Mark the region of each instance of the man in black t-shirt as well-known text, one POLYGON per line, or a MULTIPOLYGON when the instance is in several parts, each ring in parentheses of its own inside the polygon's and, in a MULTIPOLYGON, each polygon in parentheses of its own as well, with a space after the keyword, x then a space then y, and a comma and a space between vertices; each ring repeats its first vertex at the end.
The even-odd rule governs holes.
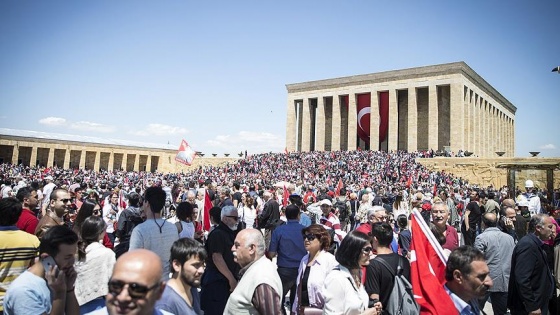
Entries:
POLYGON ((239 272, 239 265, 235 262, 231 249, 233 245, 238 222, 238 216, 237 209, 232 206, 225 206, 221 212, 221 221, 217 227, 212 230, 208 236, 206 244, 207 257, 206 264, 206 269, 201 281, 201 307, 205 314, 223 314, 224 309, 230 294, 234 290, 237 285, 237 276, 239 272))
POLYGON ((391 243, 393 239, 393 231, 391 226, 385 222, 377 222, 373 224, 371 233, 373 238, 373 247, 377 252, 376 258, 372 259, 366 270, 366 276, 365 289, 369 296, 370 300, 380 300, 383 306, 387 305, 393 288, 395 279, 393 274, 397 274, 397 267, 400 260, 403 271, 403 276, 410 282, 410 263, 406 258, 393 252, 391 248, 391 243), (392 273, 378 260, 382 259, 392 267, 392 273))
POLYGON ((470 194, 470 201, 465 210, 464 219, 462 225, 462 232, 464 240, 465 245, 473 245, 476 237, 480 232, 481 220, 481 209, 479 203, 479 197, 478 192, 473 190, 470 194))
POLYGON ((234 192, 232 196, 232 200, 233 204, 236 208, 239 208, 241 203, 242 203, 242 193, 240 190, 240 184, 236 182, 233 183, 234 192))

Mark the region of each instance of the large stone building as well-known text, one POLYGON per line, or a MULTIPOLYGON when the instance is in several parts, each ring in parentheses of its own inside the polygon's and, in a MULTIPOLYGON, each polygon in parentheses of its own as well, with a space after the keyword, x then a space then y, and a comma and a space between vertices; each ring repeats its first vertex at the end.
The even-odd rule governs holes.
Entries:
POLYGON ((288 91, 286 145, 288 151, 324 151, 365 149, 378 150, 406 150, 410 152, 420 150, 449 150, 456 153, 460 150, 472 152, 478 157, 492 157, 497 152, 505 152, 504 156, 513 157, 515 149, 514 145, 515 113, 517 108, 475 72, 464 62, 452 63, 339 78, 291 84, 286 85, 288 91))

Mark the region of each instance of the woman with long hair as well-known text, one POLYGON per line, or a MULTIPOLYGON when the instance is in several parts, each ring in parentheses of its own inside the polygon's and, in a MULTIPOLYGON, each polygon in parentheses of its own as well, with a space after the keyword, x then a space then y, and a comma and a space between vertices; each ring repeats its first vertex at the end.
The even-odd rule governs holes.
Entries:
POLYGON ((254 200, 251 196, 247 195, 246 195, 244 199, 243 205, 240 212, 238 209, 238 214, 241 220, 246 224, 246 228, 254 228, 257 215, 257 211, 254 207, 254 200))
POLYGON ((301 292, 301 294, 296 294, 292 310, 292 314, 308 314, 314 311, 318 314, 322 313, 322 309, 324 305, 324 300, 323 287, 325 278, 338 264, 334 256, 328 252, 331 243, 331 239, 330 235, 322 225, 317 224, 313 224, 301 230, 304 238, 304 247, 309 253, 302 258, 298 272, 297 283, 297 292, 301 292))
MULTIPOLYGON (((82 204, 82 205, 78 211, 73 227, 73 231, 79 236, 83 222, 90 216, 96 216, 100 217, 102 212, 100 206, 95 199, 86 199, 82 204)), ((113 244, 107 235, 104 235, 103 244, 104 246, 110 249, 113 249, 113 244)))
POLYGON ((106 232, 106 224, 104 220, 98 216, 90 216, 81 224, 80 237, 81 239, 78 248, 78 260, 74 266, 77 273, 75 285, 75 291, 76 297, 80 306, 80 314, 85 314, 105 306, 105 296, 109 293, 106 284, 109 280, 116 260, 114 252, 100 244, 106 232))
POLYGON ((381 313, 381 302, 376 302, 373 307, 368 308, 369 301, 369 297, 362 283, 362 267, 369 265, 370 259, 370 255, 373 249, 370 237, 362 232, 356 231, 352 231, 343 239, 336 253, 335 257, 339 264, 339 267, 330 272, 326 277, 324 284, 324 291, 325 301, 323 314, 366 315, 376 315, 381 313))
POLYGON ((113 244, 115 240, 115 228, 114 226, 117 221, 119 216, 123 209, 119 204, 119 193, 117 189, 108 196, 104 203, 103 210, 103 218, 107 224, 106 232, 110 239, 113 244))

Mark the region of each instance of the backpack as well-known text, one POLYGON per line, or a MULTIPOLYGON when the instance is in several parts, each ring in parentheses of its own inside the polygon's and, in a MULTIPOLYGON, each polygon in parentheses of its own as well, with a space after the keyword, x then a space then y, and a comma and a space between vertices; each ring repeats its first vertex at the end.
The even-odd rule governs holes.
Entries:
POLYGON ((412 286, 408 280, 403 275, 402 259, 406 259, 399 256, 398 263, 397 272, 396 276, 393 269, 385 260, 378 256, 375 259, 387 268, 394 277, 395 281, 388 301, 387 305, 382 305, 385 313, 395 315, 416 315, 420 313, 420 308, 413 297, 412 286))
POLYGON ((336 202, 333 205, 333 207, 338 209, 338 213, 339 219, 341 222, 346 220, 346 219, 348 216, 348 214, 346 202, 342 201, 337 198, 336 202))

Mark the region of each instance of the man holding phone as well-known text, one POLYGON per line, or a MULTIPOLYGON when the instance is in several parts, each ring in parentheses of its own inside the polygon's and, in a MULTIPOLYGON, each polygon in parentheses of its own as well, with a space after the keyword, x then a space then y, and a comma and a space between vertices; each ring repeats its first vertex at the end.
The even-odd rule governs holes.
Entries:
POLYGON ((55 226, 46 231, 42 239, 39 249, 41 263, 36 263, 14 280, 7 291, 4 301, 4 315, 21 314, 79 314, 79 306, 74 291, 74 284, 77 275, 73 266, 77 250, 78 236, 66 226, 55 226))

